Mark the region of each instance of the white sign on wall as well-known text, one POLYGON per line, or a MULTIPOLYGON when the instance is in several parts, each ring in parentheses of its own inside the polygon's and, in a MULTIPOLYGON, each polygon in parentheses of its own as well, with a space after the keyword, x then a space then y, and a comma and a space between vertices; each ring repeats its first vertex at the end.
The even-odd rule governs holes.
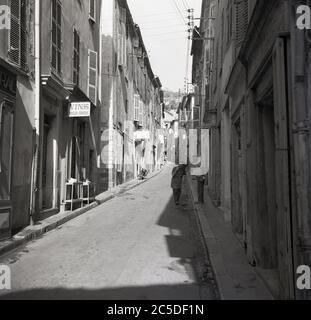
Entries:
POLYGON ((91 116, 91 103, 89 102, 78 102, 76 103, 71 103, 69 109, 69 116, 70 118, 89 117, 91 116))
POLYGON ((134 134, 135 141, 136 140, 150 140, 151 137, 150 132, 150 131, 143 130, 141 131, 136 131, 134 134))

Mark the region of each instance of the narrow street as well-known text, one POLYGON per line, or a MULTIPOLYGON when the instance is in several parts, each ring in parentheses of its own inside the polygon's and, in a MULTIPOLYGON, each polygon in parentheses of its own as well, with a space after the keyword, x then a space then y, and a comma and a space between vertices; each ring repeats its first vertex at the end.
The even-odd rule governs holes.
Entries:
POLYGON ((0 264, 10 265, 12 272, 12 293, 1 298, 54 299, 164 299, 195 299, 204 300, 215 298, 211 284, 201 282, 204 269, 202 249, 198 237, 192 208, 187 195, 183 194, 184 207, 176 208, 171 197, 170 181, 172 168, 168 166, 159 175, 133 190, 99 207, 20 249, 0 259, 0 264))

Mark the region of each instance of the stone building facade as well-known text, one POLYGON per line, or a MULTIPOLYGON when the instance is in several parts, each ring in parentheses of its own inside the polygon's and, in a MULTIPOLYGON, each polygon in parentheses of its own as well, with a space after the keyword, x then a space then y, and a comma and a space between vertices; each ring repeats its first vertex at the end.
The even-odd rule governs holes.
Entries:
POLYGON ((234 2, 225 0, 216 2, 204 0, 201 21, 210 20, 215 32, 214 37, 207 37, 207 28, 202 21, 205 31, 201 28, 203 45, 209 42, 213 49, 212 57, 203 63, 211 65, 211 79, 210 94, 205 97, 208 107, 205 119, 211 131, 210 138, 210 154, 209 193, 215 204, 223 209, 225 219, 232 221, 233 230, 241 241, 250 263, 254 266, 276 298, 310 298, 307 292, 299 291, 296 286, 296 270, 299 265, 310 265, 311 214, 310 197, 310 122, 309 57, 310 46, 304 31, 297 29, 296 24, 297 17, 296 10, 301 1, 267 1, 243 0, 234 2), (210 9, 216 4, 214 12, 210 9))
POLYGON ((69 208, 73 209, 83 204, 82 187, 83 183, 88 183, 95 194, 97 187, 97 171, 99 155, 99 126, 100 108, 98 87, 99 75, 99 33, 101 4, 98 0, 78 1, 47 0, 43 1, 17 0, 4 0, 0 2, 1 8, 8 8, 9 24, 0 30, 0 68, 1 72, 0 147, 0 221, 1 237, 7 237, 30 224, 69 208), (70 183, 75 189, 73 198, 69 193, 70 183), (85 108, 83 114, 76 111, 80 108, 85 108))
POLYGON ((33 151, 35 144, 35 138, 33 129, 35 116, 33 107, 34 103, 35 76, 34 69, 34 6, 32 1, 8 0, 0 0, 1 12, 0 47, 0 239, 11 235, 12 231, 17 230, 29 224, 30 220, 29 214, 32 174, 33 151))
POLYGON ((161 129, 163 94, 161 89, 162 85, 158 77, 154 75, 139 27, 134 22, 126 0, 103 0, 102 5, 106 8, 103 12, 102 51, 101 61, 102 93, 101 142, 101 157, 100 190, 104 191, 137 177, 142 168, 151 171, 159 167, 162 158, 164 140, 156 131, 161 129))
POLYGON ((142 168, 151 171, 160 168, 164 161, 164 137, 162 133, 163 101, 162 83, 153 73, 139 27, 134 23, 126 1, 74 0, 70 1, 58 0, 1 0, 0 49, 0 239, 9 237, 25 227, 63 211, 76 209, 92 202, 97 194, 137 177, 142 168))
POLYGON ((81 195, 76 194, 73 198, 68 194, 70 187, 68 183, 72 182, 75 189, 80 188, 81 184, 87 181, 91 182, 93 188, 97 191, 97 172, 99 152, 99 120, 100 114, 99 83, 99 65, 100 21, 101 1, 74 1, 46 0, 41 3, 41 55, 40 130, 40 154, 38 168, 38 197, 37 202, 40 219, 64 209, 75 202, 71 208, 81 205, 81 195), (77 103, 77 108, 86 107, 86 114, 80 115, 71 108, 73 103, 77 103))

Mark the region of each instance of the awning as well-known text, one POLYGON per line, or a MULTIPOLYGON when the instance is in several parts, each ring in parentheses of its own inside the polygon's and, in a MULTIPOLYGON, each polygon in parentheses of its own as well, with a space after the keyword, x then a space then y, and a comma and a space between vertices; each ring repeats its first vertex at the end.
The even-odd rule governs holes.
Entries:
POLYGON ((48 92, 50 96, 55 97, 60 100, 64 100, 68 97, 70 96, 70 92, 65 88, 63 83, 53 75, 48 75, 46 76, 42 76, 41 79, 42 88, 48 92))
POLYGON ((65 84, 65 89, 70 92, 70 100, 73 102, 91 102, 91 104, 93 107, 97 107, 94 104, 85 93, 81 90, 79 86, 71 84, 65 84))

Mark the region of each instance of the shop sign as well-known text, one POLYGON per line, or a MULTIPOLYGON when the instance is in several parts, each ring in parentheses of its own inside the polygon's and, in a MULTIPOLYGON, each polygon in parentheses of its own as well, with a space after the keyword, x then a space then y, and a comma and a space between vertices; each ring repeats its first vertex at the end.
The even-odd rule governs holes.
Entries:
POLYGON ((150 140, 150 131, 136 131, 134 135, 135 136, 135 140, 139 141, 140 140, 150 140))
POLYGON ((91 102, 79 102, 75 103, 71 103, 69 109, 69 117, 71 118, 90 117, 91 115, 91 102))

